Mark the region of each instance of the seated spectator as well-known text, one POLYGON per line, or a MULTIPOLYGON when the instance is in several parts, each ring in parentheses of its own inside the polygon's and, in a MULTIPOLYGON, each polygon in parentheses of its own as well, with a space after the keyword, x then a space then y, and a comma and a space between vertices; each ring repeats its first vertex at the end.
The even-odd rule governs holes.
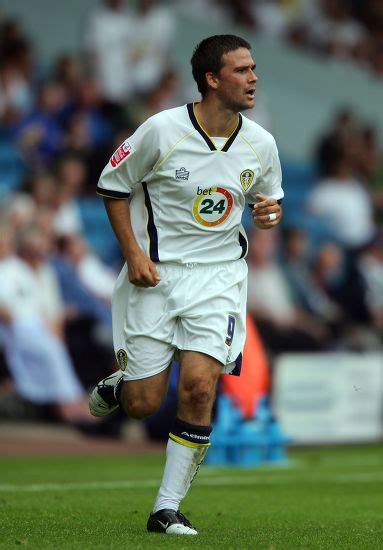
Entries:
POLYGON ((49 166, 58 154, 63 144, 63 130, 60 118, 64 109, 65 109, 67 100, 64 88, 57 83, 52 81, 43 83, 40 88, 37 107, 28 113, 14 126, 13 133, 14 138, 24 156, 28 161, 29 165, 38 168, 43 168, 49 166))
POLYGON ((56 272, 65 306, 68 313, 68 320, 66 326, 66 339, 78 373, 85 386, 90 387, 99 379, 114 371, 114 358, 112 340, 112 327, 110 306, 96 295, 83 283, 77 271, 77 266, 68 252, 65 245, 67 237, 60 237, 57 242, 57 253, 51 258, 51 263, 56 272))
POLYGON ((358 263, 358 269, 363 279, 366 289, 366 304, 373 327, 380 333, 380 339, 383 340, 383 230, 380 229, 361 254, 358 263))
POLYGON ((351 16, 351 11, 348 3, 344 0, 321 0, 317 3, 319 8, 315 20, 308 21, 310 32, 310 38, 316 48, 328 54, 340 57, 351 57, 354 50, 365 37, 366 32, 362 25, 351 16))
MULTIPOLYGON (((56 311, 57 304, 45 302, 47 295, 41 291, 40 283, 42 279, 52 282, 52 274, 42 266, 38 277, 35 276, 35 269, 38 265, 36 249, 32 252, 34 269, 14 254, 13 236, 8 225, 7 230, 3 226, 0 231, 0 276, 1 280, 0 291, 0 327, 7 365, 12 376, 17 393, 25 399, 35 404, 52 404, 59 419, 70 423, 93 422, 88 411, 86 394, 77 376, 63 341, 58 335, 57 324, 62 310, 56 311)), ((34 234, 30 242, 38 246, 38 239, 41 235, 34 234)), ((52 285, 50 295, 55 296, 54 300, 59 300, 52 285)), ((27 240, 23 240, 23 249, 25 253, 28 249, 27 240)))
POLYGON ((95 254, 91 252, 85 238, 78 234, 74 234, 65 236, 60 239, 60 250, 75 268, 79 278, 86 288, 105 303, 110 304, 114 287, 118 274, 106 266, 95 254))
POLYGON ((60 156, 57 162, 56 168, 57 186, 55 197, 56 205, 55 228, 58 236, 74 233, 80 233, 82 230, 82 220, 80 210, 77 201, 78 198, 83 191, 86 183, 87 173, 87 168, 81 155, 70 154, 60 156))
POLYGON ((343 340, 345 346, 352 349, 362 345, 358 333, 361 327, 368 322, 368 313, 365 306, 365 286, 361 277, 353 263, 349 261, 344 251, 334 242, 323 242, 317 251, 312 263, 313 279, 316 285, 337 308, 337 324, 340 339, 343 340))
POLYGON ((314 280, 311 267, 311 257, 309 236, 303 229, 291 227, 285 229, 282 234, 282 262, 283 270, 290 285, 297 304, 306 311, 315 316, 327 325, 328 328, 337 322, 339 316, 338 307, 321 288, 314 280))
POLYGON ((31 45, 17 21, 8 20, 3 22, 0 27, 0 120, 8 126, 14 124, 31 109, 34 101, 33 80, 34 76, 33 65, 33 51, 31 45))
POLYGON ((327 333, 325 327, 315 318, 296 306, 291 289, 283 271, 276 259, 277 247, 277 233, 255 229, 251 235, 248 262, 249 269, 248 284, 248 309, 255 321, 263 341, 268 351, 274 353, 286 351, 310 351, 322 349, 326 346, 327 333))
POLYGON ((352 150, 343 146, 334 162, 332 173, 325 178, 319 181, 309 196, 307 205, 309 212, 319 217, 335 240, 348 249, 357 249, 370 240, 374 232, 373 209, 372 200, 368 191, 361 181, 357 178, 353 163, 352 150))

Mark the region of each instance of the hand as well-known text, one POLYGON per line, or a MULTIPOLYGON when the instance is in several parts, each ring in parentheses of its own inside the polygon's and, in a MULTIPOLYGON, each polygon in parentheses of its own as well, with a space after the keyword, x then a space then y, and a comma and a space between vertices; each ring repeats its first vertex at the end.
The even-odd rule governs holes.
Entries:
POLYGON ((153 287, 157 285, 161 279, 159 274, 153 261, 141 251, 140 251, 133 256, 130 256, 127 261, 129 281, 136 286, 145 288, 149 287, 153 287))
POLYGON ((261 194, 257 194, 256 198, 258 202, 254 206, 252 213, 253 218, 256 226, 262 229, 269 229, 279 224, 280 220, 281 220, 282 210, 276 199, 272 198, 268 198, 267 196, 261 194), (270 214, 275 214, 275 219, 270 220, 270 214))

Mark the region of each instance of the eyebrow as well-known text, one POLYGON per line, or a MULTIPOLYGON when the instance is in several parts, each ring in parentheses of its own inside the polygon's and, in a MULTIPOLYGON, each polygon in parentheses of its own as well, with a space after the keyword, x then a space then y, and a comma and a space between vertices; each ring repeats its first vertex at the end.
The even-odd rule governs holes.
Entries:
POLYGON ((251 66, 249 65, 244 65, 236 68, 235 71, 239 71, 243 69, 248 69, 250 66, 251 70, 254 70, 256 68, 256 64, 252 64, 251 66))

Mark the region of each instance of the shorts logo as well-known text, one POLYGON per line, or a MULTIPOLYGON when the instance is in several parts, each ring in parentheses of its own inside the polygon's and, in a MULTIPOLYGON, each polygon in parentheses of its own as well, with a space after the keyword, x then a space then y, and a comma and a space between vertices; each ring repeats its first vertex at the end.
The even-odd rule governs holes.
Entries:
POLYGON ((115 151, 110 160, 111 167, 115 167, 125 158, 132 152, 132 148, 128 141, 126 141, 115 151))
POLYGON ((189 177, 190 172, 188 171, 183 167, 179 168, 181 169, 175 171, 175 177, 176 181, 186 181, 190 178, 189 177))
POLYGON ((240 180, 242 188, 246 191, 249 189, 252 184, 254 177, 254 173, 251 169, 247 169, 243 171, 242 171, 240 175, 240 180))
POLYGON ((119 349, 116 354, 117 361, 120 368, 120 370, 124 371, 126 369, 127 363, 127 355, 125 350, 123 349, 119 349))

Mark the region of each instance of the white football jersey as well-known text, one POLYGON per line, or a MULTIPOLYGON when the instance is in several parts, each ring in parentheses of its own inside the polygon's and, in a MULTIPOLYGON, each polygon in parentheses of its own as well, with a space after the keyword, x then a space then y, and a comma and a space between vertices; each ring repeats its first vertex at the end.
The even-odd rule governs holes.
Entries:
POLYGON ((211 263, 231 261, 244 257, 247 252, 247 239, 241 223, 241 217, 246 204, 255 204, 257 192, 279 200, 284 196, 281 186, 281 171, 277 148, 273 136, 256 123, 239 114, 238 124, 231 136, 222 142, 222 137, 216 140, 208 135, 200 125, 195 114, 193 103, 188 105, 160 112, 143 123, 131 137, 125 141, 113 155, 101 175, 97 188, 98 194, 113 198, 129 198, 133 231, 140 247, 156 262, 197 263, 211 263))

